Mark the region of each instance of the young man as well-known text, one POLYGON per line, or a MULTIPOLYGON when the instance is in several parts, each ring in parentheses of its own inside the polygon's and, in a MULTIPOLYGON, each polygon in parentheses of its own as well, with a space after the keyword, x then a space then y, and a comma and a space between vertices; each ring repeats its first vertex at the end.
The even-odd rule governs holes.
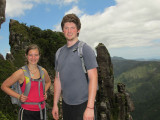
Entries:
MULTIPOLYGON (((94 104, 97 90, 97 84, 98 80, 97 71, 97 67, 98 67, 95 54, 93 50, 86 44, 84 44, 83 49, 83 56, 84 62, 87 72, 87 77, 83 70, 82 63, 80 58, 78 55, 78 49, 77 51, 79 41, 78 38, 81 26, 80 19, 74 14, 69 14, 65 16, 64 16, 62 21, 61 24, 62 30, 67 41, 67 43, 61 50, 58 56, 59 56, 57 62, 55 62, 55 66, 56 74, 54 82, 54 100, 52 114, 54 119, 58 120, 59 118, 58 107, 58 103, 61 92, 62 90, 62 95, 63 101, 62 105, 63 113, 63 119, 66 120, 94 120, 95 118, 94 104)), ((57 57, 57 52, 56 55, 57 57)))

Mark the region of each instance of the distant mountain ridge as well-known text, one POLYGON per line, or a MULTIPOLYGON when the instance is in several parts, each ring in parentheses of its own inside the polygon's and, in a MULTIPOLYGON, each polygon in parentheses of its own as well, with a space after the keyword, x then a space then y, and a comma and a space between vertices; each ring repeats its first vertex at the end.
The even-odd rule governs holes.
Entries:
POLYGON ((127 59, 122 57, 114 56, 110 58, 113 60, 130 60, 143 61, 160 61, 160 58, 154 58, 146 59, 142 58, 132 59, 127 59))
POLYGON ((114 56, 110 58, 112 59, 110 60, 127 60, 121 57, 115 56, 114 56))

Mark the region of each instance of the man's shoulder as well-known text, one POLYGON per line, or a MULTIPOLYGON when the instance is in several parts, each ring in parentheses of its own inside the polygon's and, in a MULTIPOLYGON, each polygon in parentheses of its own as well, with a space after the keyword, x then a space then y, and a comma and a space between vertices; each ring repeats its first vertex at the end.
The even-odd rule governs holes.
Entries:
POLYGON ((66 44, 61 47, 57 49, 59 50, 56 51, 56 57, 58 57, 60 53, 66 46, 66 44))
POLYGON ((80 46, 84 49, 92 49, 90 45, 87 43, 83 41, 81 41, 79 42, 79 46, 80 46))
POLYGON ((59 48, 58 48, 57 52, 64 48, 66 45, 67 44, 64 45, 59 48))
POLYGON ((85 44, 83 46, 83 50, 84 54, 86 52, 93 52, 93 48, 88 44, 84 42, 85 44))

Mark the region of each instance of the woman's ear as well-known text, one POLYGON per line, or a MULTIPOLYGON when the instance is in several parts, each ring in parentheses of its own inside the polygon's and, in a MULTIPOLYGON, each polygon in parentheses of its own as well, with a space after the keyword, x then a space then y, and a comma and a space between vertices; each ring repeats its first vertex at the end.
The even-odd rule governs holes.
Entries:
POLYGON ((25 54, 26 59, 27 58, 27 54, 25 54))

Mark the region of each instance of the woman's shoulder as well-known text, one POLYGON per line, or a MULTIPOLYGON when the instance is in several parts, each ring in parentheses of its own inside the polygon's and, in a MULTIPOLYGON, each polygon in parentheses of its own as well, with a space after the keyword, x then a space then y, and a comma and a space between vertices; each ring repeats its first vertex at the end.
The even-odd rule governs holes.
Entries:
POLYGON ((21 69, 19 69, 13 73, 10 77, 10 79, 21 80, 23 80, 24 76, 23 70, 21 69))
POLYGON ((13 74, 20 76, 24 76, 24 74, 23 69, 19 69, 13 74))
POLYGON ((45 75, 48 75, 48 73, 46 69, 41 66, 43 71, 45 75))
POLYGON ((46 69, 42 67, 42 70, 45 72, 43 73, 47 73, 47 70, 46 69))

